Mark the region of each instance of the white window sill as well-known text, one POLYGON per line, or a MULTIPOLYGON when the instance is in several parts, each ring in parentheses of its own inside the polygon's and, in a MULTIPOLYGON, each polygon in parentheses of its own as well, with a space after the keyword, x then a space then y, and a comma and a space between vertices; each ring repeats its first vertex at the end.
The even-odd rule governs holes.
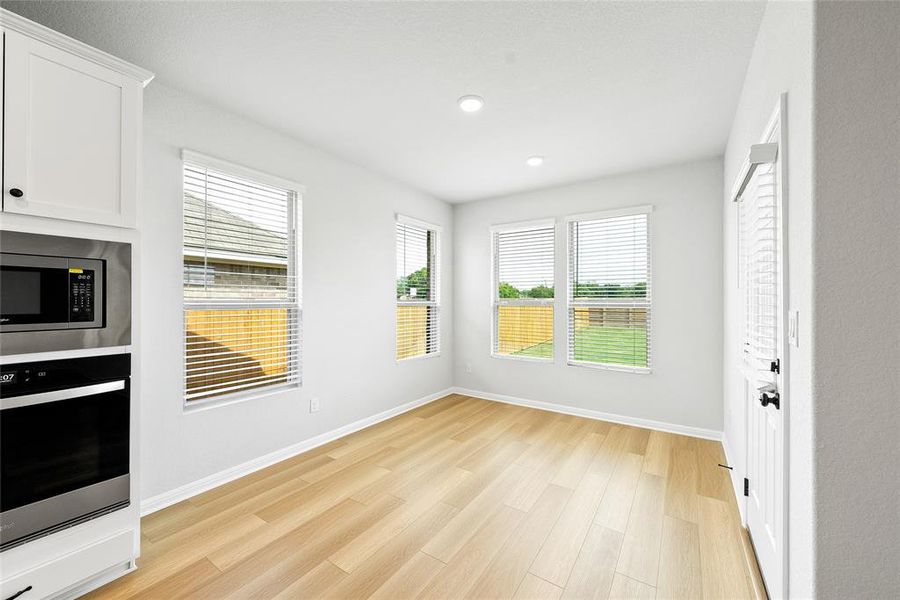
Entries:
POLYGON ((566 365, 570 366, 598 370, 623 372, 644 375, 653 373, 651 368, 633 367, 602 363, 594 363, 568 360, 566 365))
POLYGON ((400 359, 396 359, 396 363, 399 364, 414 362, 430 358, 442 356, 440 351, 438 352, 431 353, 400 359))
POLYGON ((183 401, 183 413, 193 413, 235 404, 256 400, 294 390, 300 390, 302 383, 300 381, 275 385, 263 388, 236 392, 229 394, 201 400, 187 401, 183 401))
POLYGON ((555 358, 545 358, 525 356, 518 356, 506 354, 491 353, 491 358, 524 362, 551 364, 555 362, 555 358))

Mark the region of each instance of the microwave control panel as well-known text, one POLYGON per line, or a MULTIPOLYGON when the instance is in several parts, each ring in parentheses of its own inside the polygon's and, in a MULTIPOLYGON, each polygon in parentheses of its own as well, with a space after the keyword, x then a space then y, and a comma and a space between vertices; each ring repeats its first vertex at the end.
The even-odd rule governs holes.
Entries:
POLYGON ((80 268, 69 268, 69 322, 75 322, 94 321, 95 299, 94 271, 80 268))

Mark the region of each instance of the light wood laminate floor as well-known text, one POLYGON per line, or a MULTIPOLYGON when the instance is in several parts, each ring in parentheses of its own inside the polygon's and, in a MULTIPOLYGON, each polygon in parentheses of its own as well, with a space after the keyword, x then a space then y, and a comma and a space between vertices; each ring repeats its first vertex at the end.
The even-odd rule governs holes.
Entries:
POLYGON ((758 574, 748 567, 736 506, 719 443, 460 396, 452 395, 275 465, 148 516, 142 520, 142 554, 137 571, 92 593, 89 598, 209 599, 244 598, 497 598, 751 598, 759 591, 758 574))

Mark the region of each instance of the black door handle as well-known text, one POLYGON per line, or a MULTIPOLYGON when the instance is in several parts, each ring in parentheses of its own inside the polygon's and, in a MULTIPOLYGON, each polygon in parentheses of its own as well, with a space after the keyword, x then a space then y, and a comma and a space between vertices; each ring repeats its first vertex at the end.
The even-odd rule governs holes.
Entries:
POLYGON ((767 407, 771 403, 776 409, 780 409, 780 393, 776 391, 771 393, 767 392, 761 392, 760 397, 760 402, 763 407, 767 407))
MULTIPOLYGON (((12 188, 8 191, 10 195, 16 198, 21 198, 24 194, 24 193, 21 189, 17 188, 12 188)), ((9 600, 11 599, 6 599, 9 600)))

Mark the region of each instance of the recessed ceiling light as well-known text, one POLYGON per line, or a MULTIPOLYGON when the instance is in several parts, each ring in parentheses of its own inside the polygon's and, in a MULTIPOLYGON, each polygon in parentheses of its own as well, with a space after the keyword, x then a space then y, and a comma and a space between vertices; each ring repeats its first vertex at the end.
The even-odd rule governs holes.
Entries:
POLYGON ((484 105, 484 100, 482 97, 475 95, 464 95, 458 99, 458 104, 461 110, 468 113, 476 112, 482 109, 484 105))
POLYGON ((526 164, 531 167, 538 167, 542 165, 544 161, 544 157, 535 155, 536 156, 531 156, 526 159, 526 164))

